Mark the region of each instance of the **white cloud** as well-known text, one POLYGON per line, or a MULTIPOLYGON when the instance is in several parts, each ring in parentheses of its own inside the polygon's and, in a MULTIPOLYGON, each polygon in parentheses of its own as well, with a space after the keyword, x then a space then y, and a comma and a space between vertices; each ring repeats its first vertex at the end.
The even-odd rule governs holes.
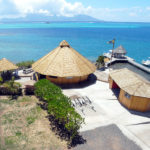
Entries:
POLYGON ((84 7, 82 3, 78 2, 73 3, 73 4, 68 2, 65 0, 13 0, 16 6, 20 12, 21 13, 25 14, 30 13, 44 13, 48 15, 58 15, 69 16, 73 16, 79 14, 85 14, 89 13, 89 11, 91 7, 84 7))
POLYGON ((130 15, 129 16, 133 17, 137 16, 137 14, 133 12, 132 12, 128 14, 130 15))
POLYGON ((150 7, 146 7, 146 10, 150 10, 150 7))
POLYGON ((85 7, 83 3, 79 2, 75 2, 73 3, 69 2, 66 0, 0 0, 0 7, 1 5, 0 12, 0 18, 14 18, 22 16, 26 16, 28 14, 35 14, 33 13, 40 14, 44 14, 48 16, 54 16, 52 15, 62 16, 66 16, 71 17, 76 15, 83 14, 89 15, 102 20, 111 21, 138 21, 143 20, 150 21, 150 19, 148 20, 150 12, 150 6, 145 7, 147 8, 142 7, 138 7, 124 8, 94 8, 90 6, 85 7), (132 20, 134 19, 139 19, 137 20, 132 20))
POLYGON ((1 18, 5 18, 6 16, 6 15, 11 17, 24 16, 31 13, 37 13, 44 14, 48 16, 56 15, 59 16, 67 16, 69 17, 80 14, 89 14, 92 8, 90 6, 88 7, 83 7, 85 6, 81 3, 80 2, 70 3, 65 0, 0 0, 0 7, 1 5, 0 14, 1 18))

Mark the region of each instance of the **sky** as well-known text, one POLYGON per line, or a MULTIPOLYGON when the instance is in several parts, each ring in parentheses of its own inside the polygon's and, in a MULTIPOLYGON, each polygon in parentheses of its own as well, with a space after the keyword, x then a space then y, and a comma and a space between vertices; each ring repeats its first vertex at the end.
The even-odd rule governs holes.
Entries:
POLYGON ((100 20, 109 21, 130 22, 150 22, 150 0, 0 0, 0 19, 5 18, 15 18, 24 17, 29 14, 42 14, 48 16, 56 16, 54 15, 61 16, 72 17, 76 15, 87 15, 91 16, 100 20))

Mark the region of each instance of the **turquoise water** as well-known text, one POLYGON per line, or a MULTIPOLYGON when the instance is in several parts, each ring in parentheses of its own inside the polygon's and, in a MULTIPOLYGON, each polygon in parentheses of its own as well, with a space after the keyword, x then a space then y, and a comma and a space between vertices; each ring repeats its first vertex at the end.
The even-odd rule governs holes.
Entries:
POLYGON ((112 40, 110 39, 116 38, 116 42, 115 47, 122 45, 127 50, 128 56, 134 58, 137 62, 141 62, 143 59, 147 59, 150 55, 150 24, 148 23, 96 23, 92 22, 88 23, 77 23, 72 22, 70 23, 52 23, 48 24, 44 23, 0 23, 0 58, 5 57, 14 62, 18 62, 24 60, 36 60, 52 50, 57 47, 62 40, 67 40, 74 49, 75 49, 90 60, 95 60, 98 56, 112 48, 112 44, 107 44, 107 41, 112 40))

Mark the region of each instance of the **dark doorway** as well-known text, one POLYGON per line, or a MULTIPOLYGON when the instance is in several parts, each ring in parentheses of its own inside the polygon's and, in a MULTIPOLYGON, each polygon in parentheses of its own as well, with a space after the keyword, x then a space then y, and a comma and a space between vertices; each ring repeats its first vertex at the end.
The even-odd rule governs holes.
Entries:
POLYGON ((113 81, 112 86, 112 90, 114 94, 117 98, 119 98, 120 90, 120 88, 115 81, 113 81))

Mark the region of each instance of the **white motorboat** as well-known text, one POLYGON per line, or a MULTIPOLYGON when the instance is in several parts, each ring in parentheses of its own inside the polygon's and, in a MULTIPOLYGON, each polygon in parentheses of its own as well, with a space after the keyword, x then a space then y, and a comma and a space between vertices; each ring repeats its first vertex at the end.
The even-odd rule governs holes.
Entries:
POLYGON ((150 67, 150 57, 148 57, 148 60, 143 60, 142 63, 144 65, 150 67))

